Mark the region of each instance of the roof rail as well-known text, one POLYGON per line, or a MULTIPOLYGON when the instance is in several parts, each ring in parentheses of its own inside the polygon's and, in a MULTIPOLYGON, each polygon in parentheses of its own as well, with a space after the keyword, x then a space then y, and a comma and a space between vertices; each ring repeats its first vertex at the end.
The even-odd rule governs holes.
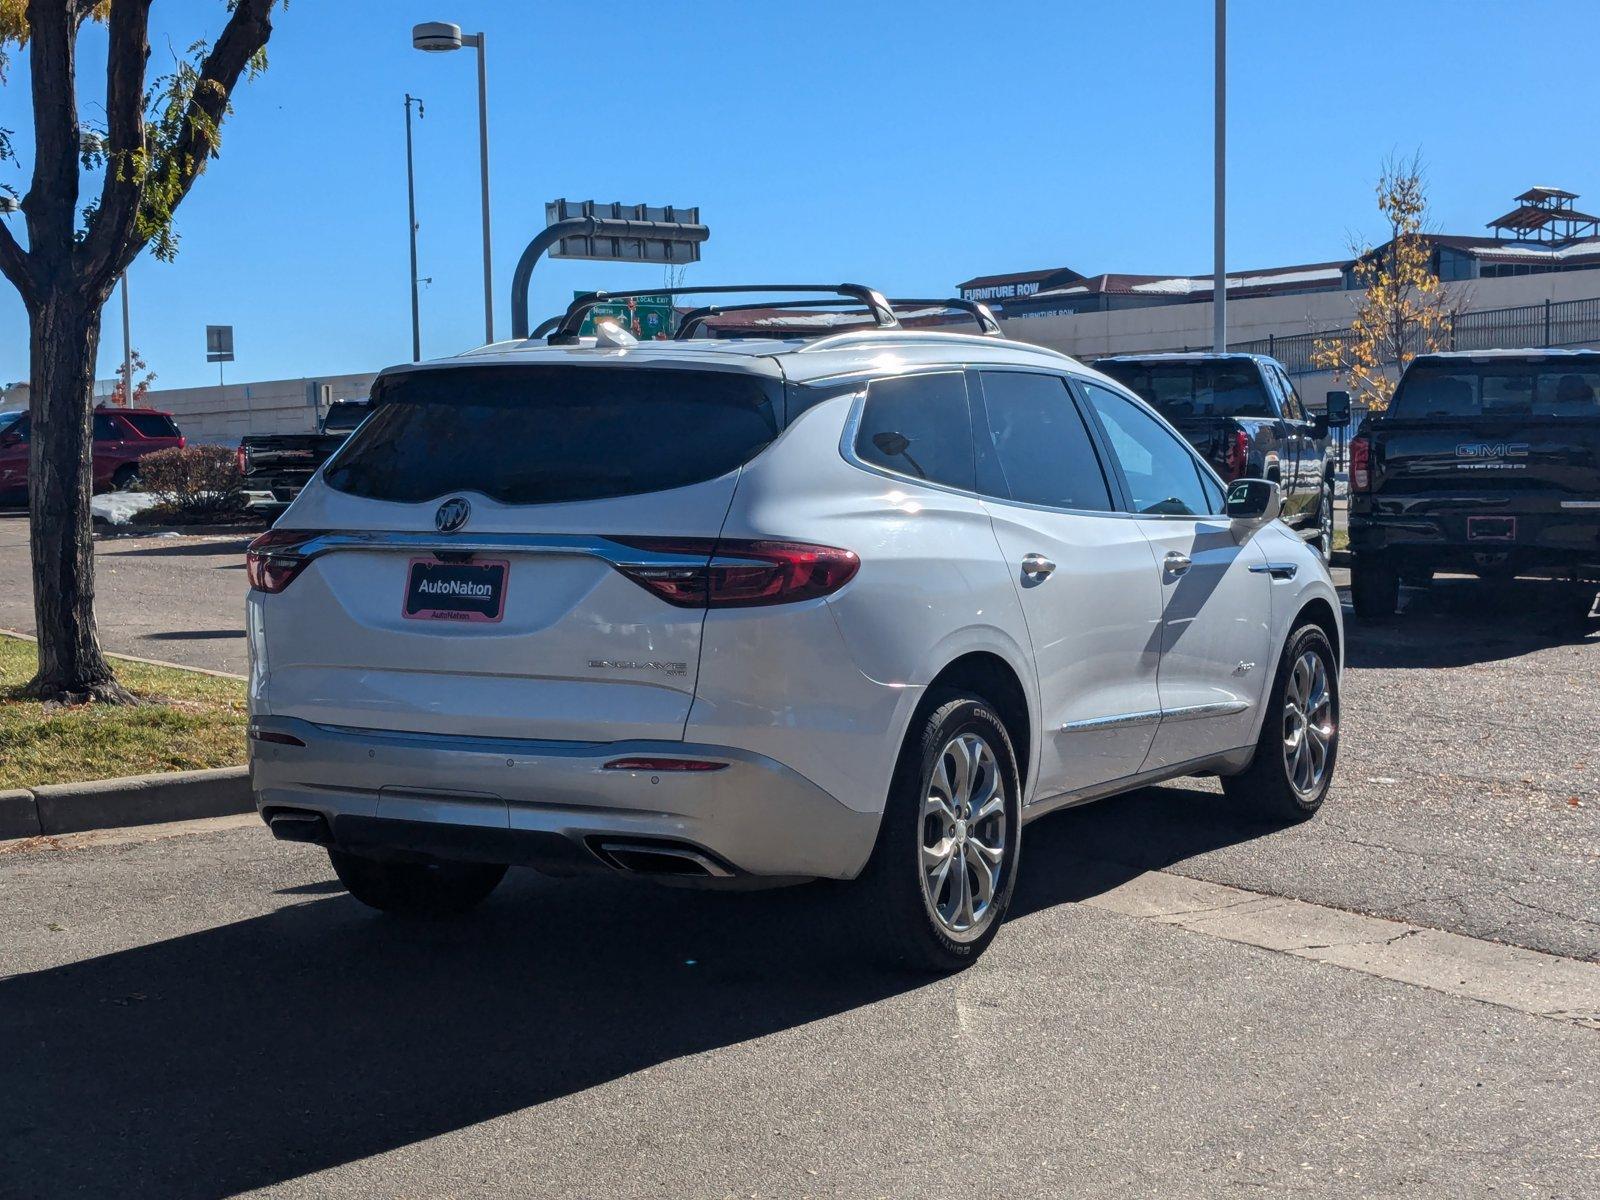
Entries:
MULTIPOLYGON (((835 300, 807 299, 723 305, 708 305, 691 311, 682 318, 674 340, 690 340, 705 322, 714 317, 731 313, 780 309, 835 308, 839 303, 835 300)), ((965 313, 973 318, 983 336, 1005 337, 991 310, 980 302, 957 298, 945 299, 913 299, 893 298, 886 302, 892 310, 927 308, 954 309, 965 313)))
MULTIPOLYGON (((575 342, 584 319, 598 304, 619 300, 659 296, 704 295, 775 292, 824 293, 852 300, 867 308, 879 329, 899 329, 899 323, 888 301, 875 289, 863 285, 845 283, 834 285, 808 284, 754 284, 642 289, 620 292, 591 292, 576 298, 555 325, 547 340, 550 345, 569 345, 575 342)), ((540 326, 541 331, 551 323, 547 321, 540 326)))

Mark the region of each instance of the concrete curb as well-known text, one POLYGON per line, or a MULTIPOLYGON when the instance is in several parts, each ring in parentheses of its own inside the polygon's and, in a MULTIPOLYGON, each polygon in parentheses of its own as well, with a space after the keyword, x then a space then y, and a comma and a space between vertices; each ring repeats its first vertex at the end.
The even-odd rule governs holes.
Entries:
POLYGON ((254 807, 247 766, 232 767, 172 772, 0 791, 0 839, 60 834, 249 813, 254 807))
MULTIPOLYGON (((191 666, 167 660, 150 658, 103 650, 102 653, 108 658, 152 666, 167 668, 197 674, 242 681, 247 681, 248 675, 191 666)), ((21 631, 0 627, 0 636, 7 636, 37 643, 36 635, 21 631)))

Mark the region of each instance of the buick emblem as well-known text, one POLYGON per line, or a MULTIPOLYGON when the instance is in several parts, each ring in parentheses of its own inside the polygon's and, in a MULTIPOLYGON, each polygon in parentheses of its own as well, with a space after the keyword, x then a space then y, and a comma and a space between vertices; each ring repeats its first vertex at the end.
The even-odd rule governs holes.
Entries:
POLYGON ((464 526, 470 516, 471 506, 465 498, 455 497, 443 502, 435 513, 435 526, 441 533, 452 533, 464 526))

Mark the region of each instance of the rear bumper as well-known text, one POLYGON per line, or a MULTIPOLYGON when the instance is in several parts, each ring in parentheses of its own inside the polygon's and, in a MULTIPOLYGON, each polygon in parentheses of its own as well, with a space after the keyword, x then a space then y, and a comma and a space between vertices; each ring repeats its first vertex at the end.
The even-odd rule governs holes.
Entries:
POLYGON ((584 743, 408 734, 325 726, 287 717, 257 717, 254 728, 299 739, 304 746, 250 740, 250 773, 257 807, 269 821, 283 810, 322 815, 327 829, 307 838, 305 829, 275 828, 275 832, 370 854, 419 855, 529 865, 560 873, 614 865, 605 844, 666 845, 704 857, 712 875, 852 878, 864 867, 877 834, 878 815, 853 811, 793 770, 759 754, 726 747, 655 741, 584 743), (605 769, 605 763, 621 758, 650 756, 711 759, 728 765, 719 771, 659 772, 605 769))
POLYGON ((1471 572, 1489 567, 1503 571, 1560 578, 1600 579, 1600 507, 1565 506, 1554 512, 1509 513, 1495 507, 1465 504, 1441 511, 1360 512, 1353 505, 1349 521, 1350 550, 1356 555, 1395 555, 1404 566, 1422 570, 1471 572))

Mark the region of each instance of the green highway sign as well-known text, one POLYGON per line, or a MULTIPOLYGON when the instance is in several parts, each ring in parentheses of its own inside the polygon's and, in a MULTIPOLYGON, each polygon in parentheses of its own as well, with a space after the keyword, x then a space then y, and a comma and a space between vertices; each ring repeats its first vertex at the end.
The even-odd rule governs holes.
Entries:
MULTIPOLYGON (((592 336, 595 331, 595 321, 603 319, 611 319, 640 340, 666 339, 671 336, 675 323, 674 309, 669 295, 650 295, 597 304, 588 313, 580 329, 580 336, 592 336)), ((585 290, 574 291, 574 298, 586 295, 585 290)))

